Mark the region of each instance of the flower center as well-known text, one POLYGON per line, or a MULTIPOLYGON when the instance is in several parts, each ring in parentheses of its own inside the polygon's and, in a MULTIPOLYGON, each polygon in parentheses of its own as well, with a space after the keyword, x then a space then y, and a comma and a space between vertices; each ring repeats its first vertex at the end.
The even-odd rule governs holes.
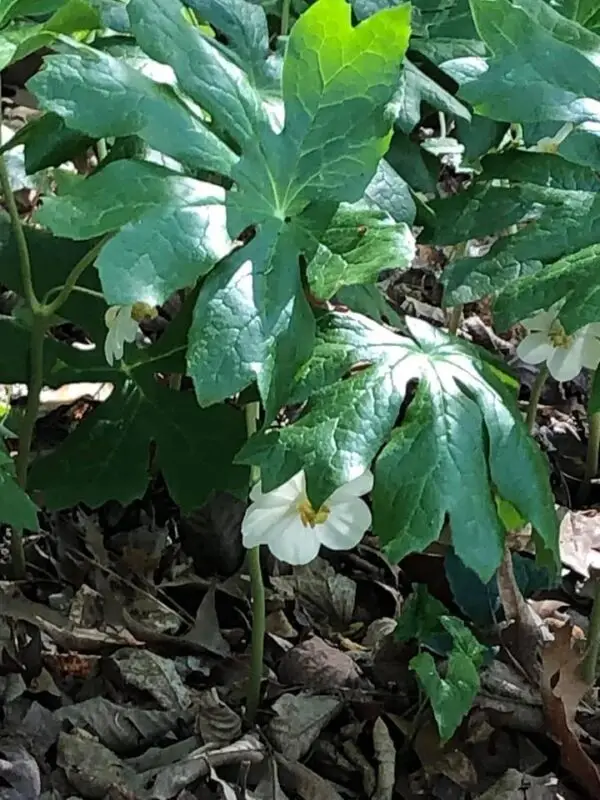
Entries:
POLYGON ((159 314, 156 308, 144 302, 137 302, 132 305, 131 317, 135 322, 140 322, 146 319, 154 319, 159 314))
POLYGON ((304 497, 298 502, 296 507, 303 525, 305 527, 309 526, 313 528, 317 525, 325 522, 329 516, 330 510, 326 505, 322 505, 319 509, 315 511, 308 498, 304 497))
POLYGON ((554 347, 559 348, 567 349, 572 345, 573 337, 566 334, 564 328, 558 320, 555 320, 552 325, 548 334, 550 341, 554 347))

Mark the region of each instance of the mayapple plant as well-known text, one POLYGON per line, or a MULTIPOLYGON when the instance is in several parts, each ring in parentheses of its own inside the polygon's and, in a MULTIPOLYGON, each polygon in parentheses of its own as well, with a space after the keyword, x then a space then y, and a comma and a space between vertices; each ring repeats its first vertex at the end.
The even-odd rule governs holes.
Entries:
MULTIPOLYGON (((454 335, 462 304, 495 294, 495 320, 504 327, 525 320, 529 332, 518 353, 563 381, 598 364, 598 310, 593 292, 574 277, 591 275, 598 259, 597 230, 580 222, 597 213, 598 182, 580 164, 556 167, 581 120, 565 119, 564 73, 538 70, 558 98, 546 118, 531 87, 514 84, 515 60, 528 66, 554 46, 581 67, 581 56, 554 17, 527 15, 533 0, 470 0, 474 38, 492 54, 463 63, 460 47, 412 33, 410 6, 355 8, 358 25, 346 0, 316 0, 288 30, 289 4, 285 3, 280 41, 272 48, 264 9, 244 0, 129 0, 121 36, 88 41, 64 37, 28 85, 45 115, 16 138, 37 166, 60 165, 72 143, 96 143, 99 165, 88 176, 56 173, 57 194, 45 197, 32 225, 21 225, 3 161, 0 176, 11 221, 2 220, 6 267, 2 281, 23 296, 26 314, 1 319, 0 381, 29 383, 28 405, 21 426, 15 478, 9 456, 0 450, 0 517, 13 528, 13 566, 18 575, 25 569, 20 531, 37 528, 36 509, 25 488, 52 510, 84 503, 94 509, 110 499, 126 504, 144 495, 150 479, 149 454, 181 509, 198 508, 216 488, 251 498, 242 526, 253 594, 252 672, 247 715, 253 720, 259 700, 264 629, 264 593, 259 557, 261 544, 289 563, 306 563, 323 547, 351 549, 371 526, 389 559, 395 562, 434 543, 447 524, 456 556, 486 583, 504 559, 506 526, 498 509, 509 505, 532 528, 538 561, 555 572, 559 563, 557 521, 545 462, 530 433, 545 372, 536 381, 526 424, 517 405, 518 382, 501 361, 454 335), (464 123, 488 113, 488 148, 466 192, 420 204, 423 242, 454 246, 509 229, 483 258, 457 257, 444 272, 444 304, 454 310, 450 333, 411 316, 398 319, 377 293, 376 281, 383 270, 408 268, 414 255, 415 196, 393 166, 397 143, 413 154, 406 134, 416 126, 424 96, 464 123), (80 380, 109 381, 115 390, 54 452, 30 459, 40 388, 80 380), (409 45, 428 54, 459 84, 459 99, 440 89, 405 56, 409 45), (143 324, 177 292, 184 297, 181 309, 153 344, 142 336, 143 324), (96 347, 78 350, 52 338, 51 329, 65 319, 75 323, 96 347), (282 426, 279 411, 293 405, 301 411, 282 426), (512 122, 522 126, 522 141, 506 137, 512 122), (552 123, 551 130, 532 130, 542 119, 552 123), (182 375, 189 377, 194 391, 182 389, 182 375)), ((467 632, 446 619, 445 626, 461 653, 453 665, 480 664, 481 652, 467 632)), ((432 675, 432 659, 420 658, 414 666, 424 686, 445 689, 432 675)))

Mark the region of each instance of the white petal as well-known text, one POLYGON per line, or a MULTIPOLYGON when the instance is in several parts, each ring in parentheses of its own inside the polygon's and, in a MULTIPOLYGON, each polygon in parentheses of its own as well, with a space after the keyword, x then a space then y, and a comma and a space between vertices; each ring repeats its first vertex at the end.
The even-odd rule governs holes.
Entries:
POLYGON ((539 312, 535 315, 533 317, 522 320, 521 324, 529 330, 536 332, 543 332, 548 333, 557 316, 556 311, 551 309, 552 310, 544 310, 539 312))
POLYGON ((585 336, 583 340, 581 355, 582 365, 591 370, 595 370, 600 363, 600 340, 593 336, 585 336))
POLYGON ((528 335, 519 344, 517 348, 517 354, 524 362, 532 364, 537 364, 547 360, 551 357, 555 348, 551 344, 546 334, 541 332, 536 332, 528 335))
POLYGON ((374 478, 371 470, 367 469, 363 474, 335 490, 325 503, 328 505, 352 498, 360 497, 370 492, 373 487, 374 478))
POLYGON ((276 495, 290 503, 300 499, 304 496, 305 490, 305 481, 303 471, 300 471, 285 483, 270 492, 262 493, 262 482, 255 484, 250 493, 250 499, 254 502, 262 502, 262 499, 276 495))
POLYGON ((581 370, 582 364, 580 358, 580 353, 574 352, 574 347, 568 349, 562 348, 556 348, 547 362, 548 369, 550 373, 557 381, 562 382, 570 381, 578 375, 581 370))
POLYGON ((301 565, 309 563, 317 556, 320 548, 320 542, 316 532, 316 528, 304 527, 299 515, 295 514, 286 520, 287 525, 280 527, 276 535, 274 530, 267 543, 272 553, 279 559, 293 565, 301 565))
POLYGON ((271 535, 277 536, 279 530, 284 529, 288 522, 288 517, 297 517, 296 513, 291 515, 287 507, 279 505, 269 508, 253 504, 246 511, 241 525, 243 543, 246 548, 250 548, 260 544, 267 544, 271 535))
POLYGON ((115 353, 114 330, 110 329, 107 334, 104 345, 104 351, 106 360, 111 367, 114 363, 115 357, 115 353))
POLYGON ((112 306, 107 309, 104 316, 105 323, 109 328, 113 326, 120 310, 120 306, 112 306))
POLYGON ((590 323, 581 330, 585 330, 585 335, 587 336, 589 335, 600 338, 600 323, 590 323))
POLYGON ((131 316, 131 307, 123 307, 117 316, 115 327, 118 337, 121 341, 134 342, 137 335, 139 325, 131 316))
POLYGON ((314 527, 322 544, 333 550, 349 550, 357 545, 371 525, 371 513, 369 508, 363 500, 355 497, 347 500, 346 502, 338 503, 330 507, 330 514, 325 522, 314 527))

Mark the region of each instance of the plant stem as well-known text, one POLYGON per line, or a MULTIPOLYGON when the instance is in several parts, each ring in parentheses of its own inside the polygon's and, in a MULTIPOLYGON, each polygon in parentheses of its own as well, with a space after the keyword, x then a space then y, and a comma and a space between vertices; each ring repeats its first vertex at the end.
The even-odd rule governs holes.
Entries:
POLYGON ((0 154, 0 185, 5 204, 9 214, 17 246, 24 297, 31 311, 35 314, 40 309, 40 304, 33 287, 31 264, 27 243, 10 183, 4 156, 0 154))
POLYGON ((595 576, 594 581, 594 595, 592 613, 588 630, 586 652, 581 667, 582 676, 586 682, 590 687, 594 685, 596 678, 598 659, 600 651, 600 580, 599 576, 595 576))
POLYGON ((87 267, 91 265, 95 260, 99 252, 110 236, 105 236, 91 248, 90 248, 73 268, 67 277, 65 283, 54 300, 41 308, 44 315, 50 317, 58 312, 58 311, 66 301, 73 290, 78 280, 87 267))
MULTIPOLYGON (((260 700, 260 692, 263 670, 265 628, 266 624, 265 595, 260 559, 260 546, 248 550, 247 561, 251 585, 252 611, 251 656, 250 676, 247 687, 246 719, 250 726, 254 723, 260 700)), ((248 439, 256 432, 259 409, 259 405, 256 401, 246 405, 246 424, 248 439)), ((251 484, 253 485, 260 480, 260 469, 255 466, 251 466, 251 484)))
MULTIPOLYGON (((50 320, 44 316, 36 315, 32 324, 30 341, 29 358, 28 394, 25 414, 22 421, 19 432, 19 447, 16 462, 17 482, 22 489, 26 491, 29 462, 34 429, 39 409, 41 392, 43 383, 43 357, 44 339, 50 320)), ((11 535, 11 564, 13 575, 16 579, 21 579, 25 576, 26 568, 22 530, 13 528, 11 535)))
POLYGON ((455 335, 458 329, 462 318, 463 306, 460 304, 452 307, 449 317, 448 322, 448 330, 450 334, 455 335))
POLYGON ((533 430, 535 425, 537 410, 542 390, 548 375, 548 369, 544 364, 540 369, 535 379, 531 389, 531 392, 526 415, 526 424, 530 434, 533 430))
POLYGON ((597 473, 600 447, 600 412, 595 412, 589 415, 589 429, 586 461, 583 480, 579 491, 577 500, 581 504, 585 503, 588 498, 591 482, 597 473))
POLYGON ((285 36, 289 33, 290 14, 290 10, 291 0, 282 0, 282 8, 281 15, 280 32, 281 36, 285 36))

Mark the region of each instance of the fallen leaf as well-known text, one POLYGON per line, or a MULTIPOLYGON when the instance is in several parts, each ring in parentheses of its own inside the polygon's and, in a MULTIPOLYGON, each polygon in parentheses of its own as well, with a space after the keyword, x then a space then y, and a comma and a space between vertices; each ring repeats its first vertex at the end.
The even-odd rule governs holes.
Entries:
POLYGON ((61 733, 58 741, 57 764, 63 769, 68 780, 85 798, 104 800, 113 785, 135 793, 141 786, 138 777, 133 770, 126 765, 109 749, 81 731, 71 733, 61 733))
POLYGON ((102 744, 118 754, 126 754, 150 745, 159 740, 172 730, 180 720, 191 722, 192 716, 191 712, 178 709, 164 710, 152 710, 118 705, 103 697, 95 697, 57 710, 55 714, 60 721, 68 720, 72 725, 89 730, 99 739, 102 744))
POLYGON ((8 787, 0 790, 0 795, 5 794, 15 800, 36 800, 40 796, 41 786, 40 772, 35 758, 21 745, 4 739, 0 745, 0 786, 8 787))
POLYGON ((219 697, 217 689, 213 687, 200 693, 196 702, 196 719, 195 724, 196 732, 200 734, 204 743, 216 746, 229 744, 238 738, 241 732, 242 724, 240 716, 234 711, 219 697))
POLYGON ((551 733, 559 745, 562 765, 593 798, 600 798, 600 772, 580 744, 575 716, 579 702, 590 688, 580 675, 582 656, 578 643, 572 640, 572 625, 568 624, 555 630, 554 640, 546 645, 542 652, 542 667, 540 681, 540 689, 547 722, 551 733))
POLYGON ((112 655, 107 661, 105 668, 115 672, 122 684, 132 686, 141 691, 145 691, 155 699, 161 708, 172 711, 176 709, 186 710, 190 705, 191 701, 189 692, 183 683, 173 661, 158 655, 149 650, 130 648, 122 648, 112 655))
POLYGON ((377 786, 372 800, 392 800, 395 782, 395 772, 396 752, 394 744, 387 727, 380 717, 375 720, 372 733, 373 741, 373 746, 375 757, 379 763, 377 774, 377 786))
POLYGON ((559 516, 561 517, 559 534, 560 552, 561 561, 564 566, 585 577, 590 577, 590 569, 600 570, 600 511, 594 509, 578 511, 573 511, 566 509, 559 509, 559 516))
POLYGON ((306 686, 316 690, 321 689, 330 690, 345 687, 357 687, 360 683, 360 672, 352 658, 347 654, 333 647, 320 638, 315 636, 296 645, 283 655, 278 666, 278 677, 283 684, 306 686))
POLYGON ((197 611, 195 622, 190 631, 182 637, 182 640, 198 645, 207 651, 220 656, 229 656, 231 652, 229 645, 221 633, 215 605, 215 597, 216 589, 213 584, 203 598, 197 611))
MULTIPOLYGON (((149 800, 169 800, 178 795, 180 791, 201 777, 209 774, 211 769, 217 769, 222 766, 247 762, 251 764, 260 764, 265 758, 265 748, 255 735, 247 734, 236 742, 221 748, 203 747, 197 749, 191 753, 185 759, 161 769, 155 777, 154 783, 148 794, 149 800)), ((144 785, 149 782, 144 778, 144 785)))
POLYGON ((303 694, 293 695, 288 693, 281 696, 273 705, 273 710, 276 715, 269 724, 267 730, 267 735, 276 748, 287 758, 293 761, 299 760, 306 755, 322 731, 329 723, 343 709, 343 702, 338 698, 328 695, 313 695, 303 694))
POLYGON ((286 759, 282 754, 276 753, 275 757, 278 765, 281 783, 285 791, 294 796, 298 796, 304 800, 342 800, 342 796, 337 791, 330 782, 323 779, 305 765, 286 759))

